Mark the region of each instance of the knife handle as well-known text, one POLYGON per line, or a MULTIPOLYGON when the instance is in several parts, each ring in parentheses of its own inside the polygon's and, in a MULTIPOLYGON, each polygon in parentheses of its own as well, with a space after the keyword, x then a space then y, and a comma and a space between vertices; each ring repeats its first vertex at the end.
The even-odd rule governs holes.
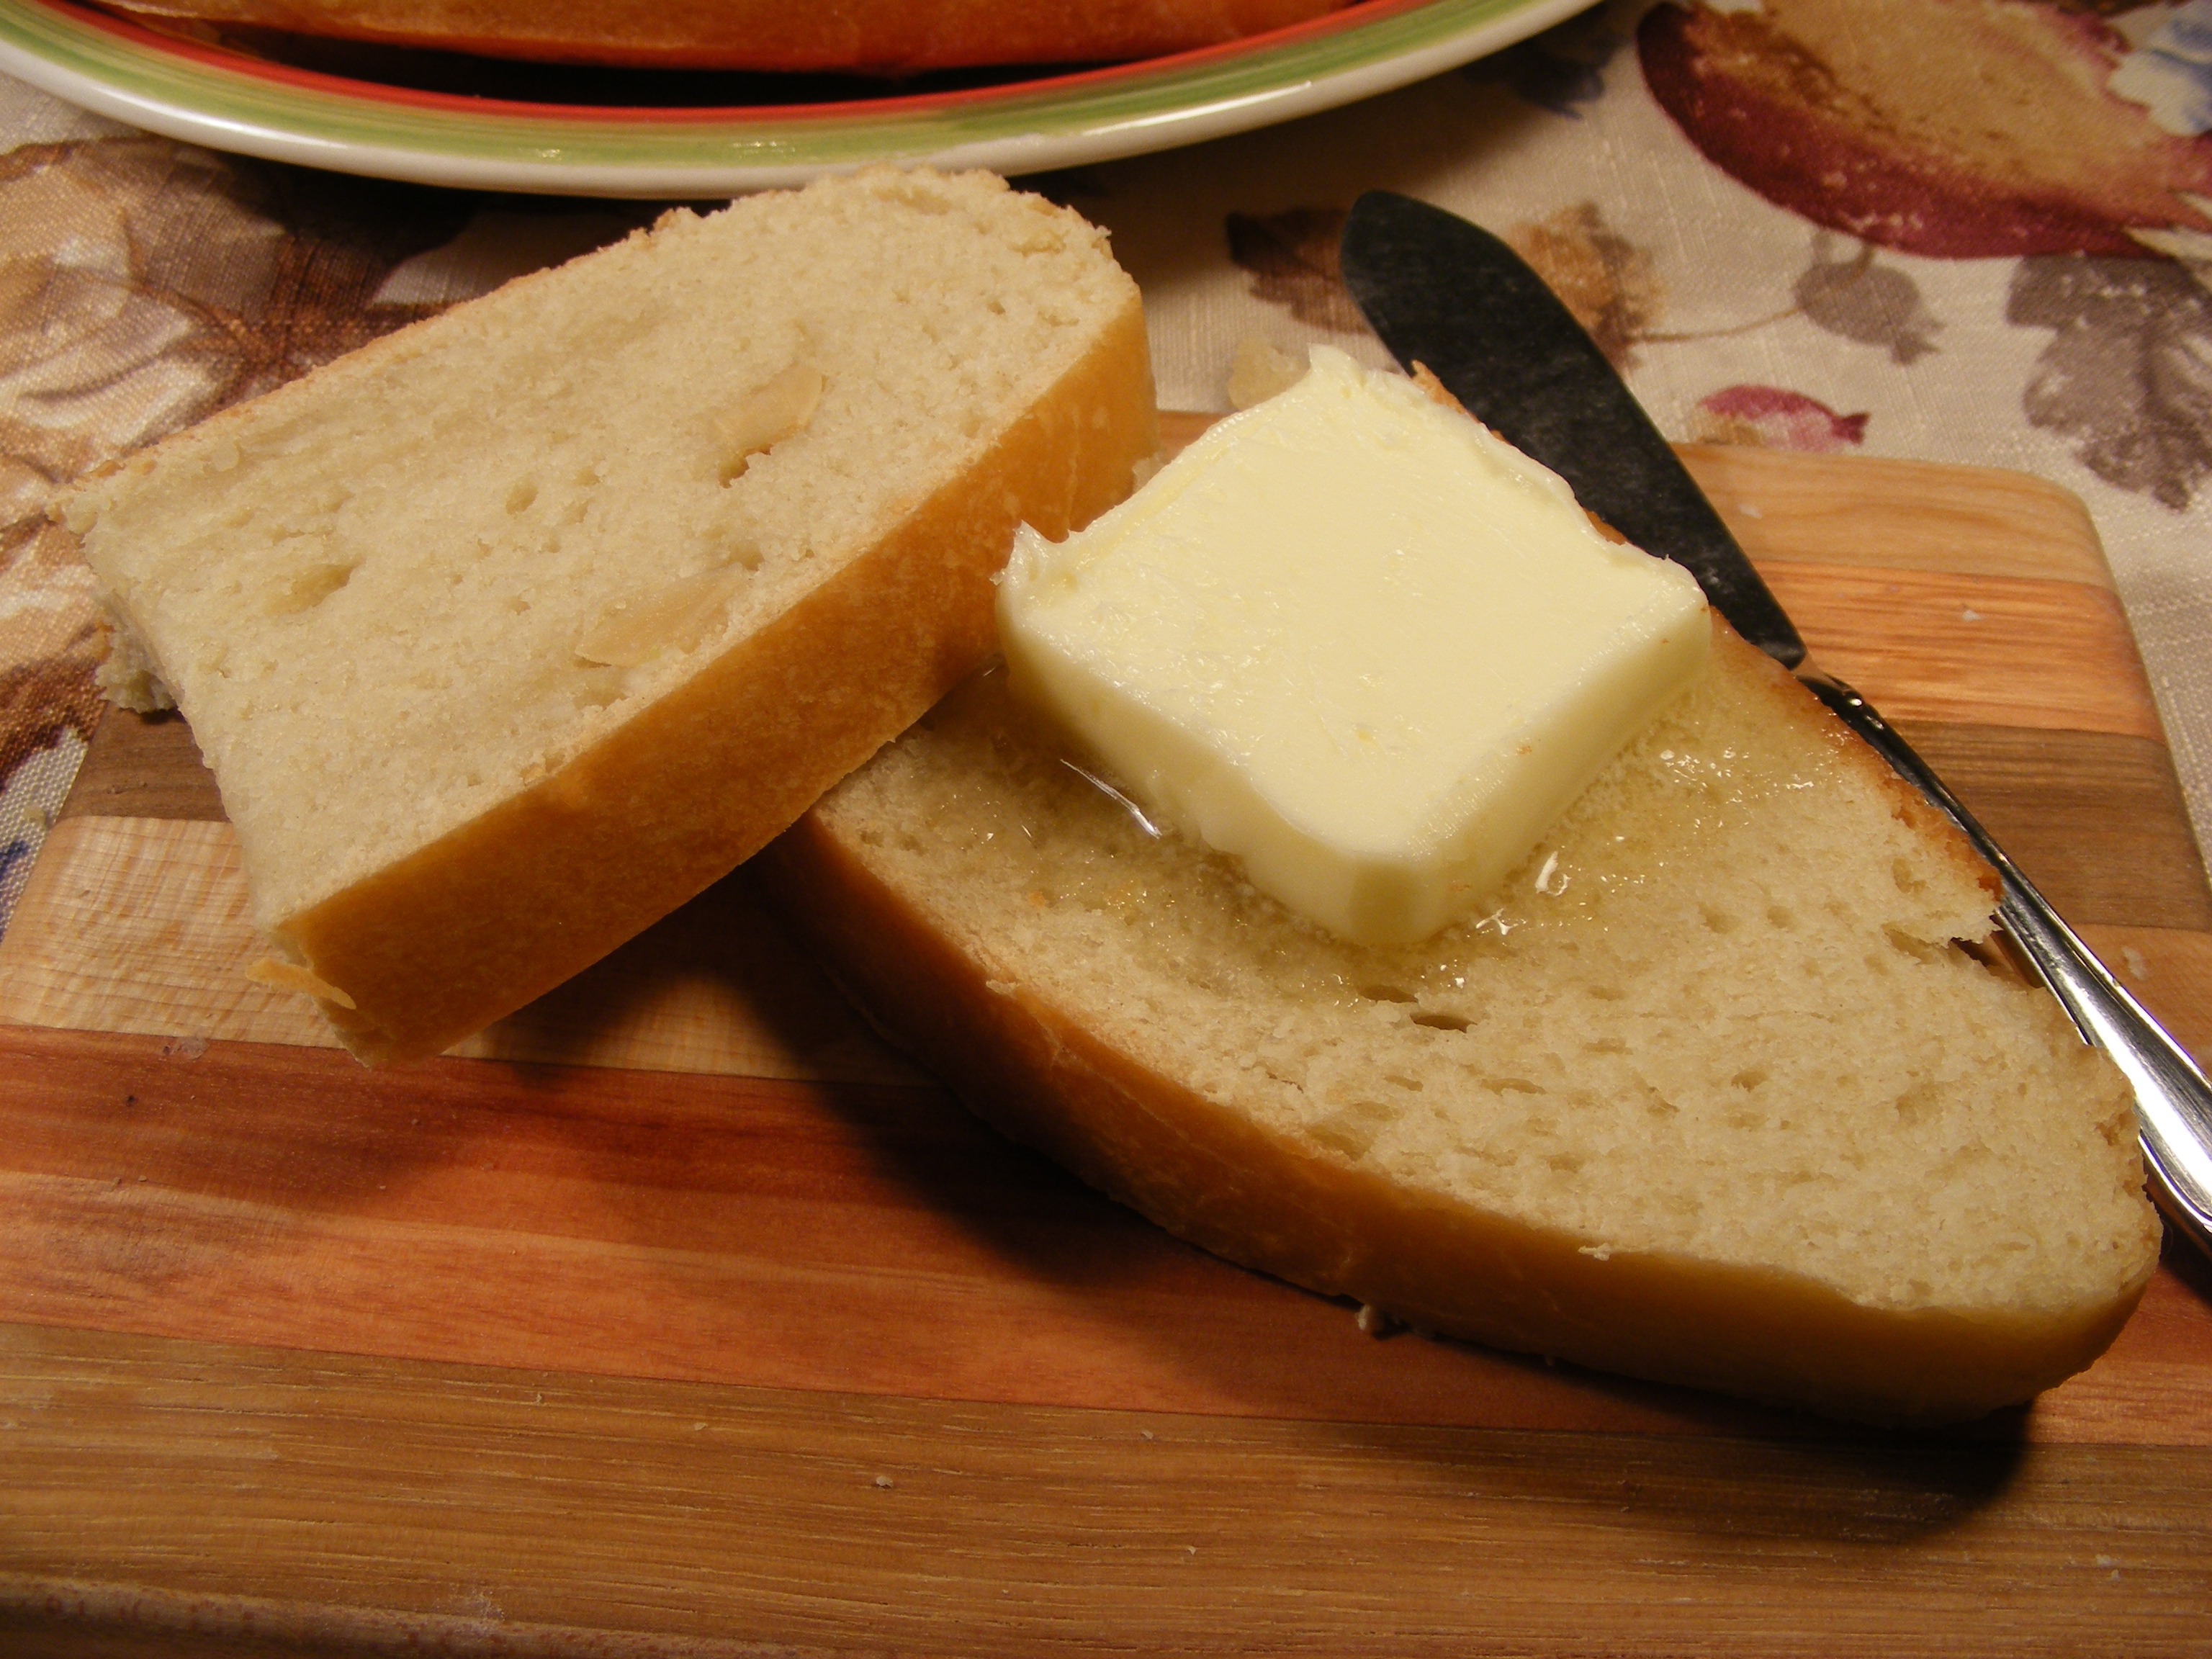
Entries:
POLYGON ((1862 696, 1844 683, 1814 671, 1802 671, 1798 678, 1830 708, 1954 821, 2000 875, 2003 887, 1997 917, 2068 1013, 2086 1041, 2106 1050, 2134 1086, 2139 1133, 2153 1196, 2172 1225, 2212 1257, 2212 1085, 2185 1050, 2142 1009, 1911 748, 1862 696))

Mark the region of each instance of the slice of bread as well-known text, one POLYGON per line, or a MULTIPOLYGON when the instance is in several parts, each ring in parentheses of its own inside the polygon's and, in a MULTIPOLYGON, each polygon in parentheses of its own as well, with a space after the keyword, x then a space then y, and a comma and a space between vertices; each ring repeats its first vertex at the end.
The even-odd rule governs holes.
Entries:
POLYGON ((1487 914, 1411 947, 1356 948, 1293 916, 1190 842, 1157 837, 1070 765, 987 672, 831 793, 752 866, 860 1003, 988 1118, 1170 1229, 1224 1255, 1435 1332, 1859 1419, 1922 1423, 1966 1418, 2027 1397, 2087 1364, 2118 1331, 2154 1266, 2160 1233, 2143 1194, 2129 1094, 2118 1072, 1989 950, 1993 878, 1960 837, 1776 665, 1717 623, 1714 662, 1565 814, 1487 914))
POLYGON ((368 1060, 432 1054, 561 981, 721 876, 943 695, 994 648, 991 581, 1019 522, 1073 526, 1122 496, 1157 426, 1139 295, 1091 225, 993 177, 880 171, 742 201, 708 218, 675 211, 649 232, 440 315, 133 457, 60 502, 118 628, 106 680, 118 700, 149 707, 173 694, 215 771, 274 957, 264 975, 316 994, 346 1043, 368 1060))

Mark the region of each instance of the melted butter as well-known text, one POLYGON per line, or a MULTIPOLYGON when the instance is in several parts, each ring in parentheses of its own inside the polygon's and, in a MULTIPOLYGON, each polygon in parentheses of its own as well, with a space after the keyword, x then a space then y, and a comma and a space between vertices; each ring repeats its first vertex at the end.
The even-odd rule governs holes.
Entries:
MULTIPOLYGON (((1694 851, 1704 837, 1761 848, 1842 769, 1833 750, 1742 744, 1735 703, 1758 695, 1736 676, 1705 676, 1613 760, 1481 908, 1429 939, 1404 945, 1358 946, 1327 933, 1253 887, 1237 862, 1167 827, 1149 832, 1126 803, 1126 781, 1074 750, 1064 732, 1010 695, 1003 668, 975 676, 926 718, 917 738, 957 750, 957 763, 928 769, 933 795, 916 820, 931 847, 961 847, 1020 896, 1016 920, 1032 904, 1090 910, 1133 941, 1148 959, 1173 963, 1192 981, 1249 1001, 1255 994, 1289 1007, 1395 1005, 1395 1018, 1454 1029, 1480 1017, 1498 988, 1531 956, 1589 962, 1592 985, 1611 983, 1609 939, 1616 919, 1629 918, 1630 938, 1650 936, 1634 913, 1661 903, 1695 931, 1714 865, 1694 851)), ((1751 924, 1766 902, 1740 889, 1712 898, 1751 924)))
POLYGON ((1000 592, 1000 631, 1016 691, 1111 770, 1145 812, 1237 861, 1252 884, 1334 933, 1368 945, 1413 942, 1480 907, 1607 760, 1698 672, 1709 633, 1703 599, 1685 571, 1601 538, 1558 478, 1399 376, 1373 375, 1325 348, 1298 386, 1208 433, 1121 507, 1058 546, 1024 532, 1000 592))

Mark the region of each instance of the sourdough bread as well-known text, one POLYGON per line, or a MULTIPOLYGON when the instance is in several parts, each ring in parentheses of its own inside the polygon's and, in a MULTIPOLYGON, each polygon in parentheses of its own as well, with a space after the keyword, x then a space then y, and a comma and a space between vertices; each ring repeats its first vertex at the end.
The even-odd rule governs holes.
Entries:
POLYGON ((1717 623, 1713 662, 1566 813, 1485 914, 1413 946, 1359 948, 1292 915, 1189 842, 1154 835, 1078 771, 988 672, 825 798, 753 866, 860 1001, 988 1118, 1173 1231, 1226 1256, 1439 1333, 1863 1420, 1924 1423, 1966 1418, 2026 1398, 2090 1362, 2120 1328, 2156 1261, 2160 1229, 2143 1195, 2129 1095, 2118 1073, 1989 950, 1993 878, 1958 836, 1788 676, 1717 623))
POLYGON ((262 976, 315 994, 348 1046, 369 1060, 434 1053, 563 980, 732 868, 969 672, 993 647, 991 581, 1019 521, 1073 526, 1123 495, 1156 427, 1139 300, 1095 228, 989 176, 878 171, 691 215, 440 315, 135 456, 61 502, 116 624, 110 693, 142 708, 174 697, 215 771, 273 956, 262 976))

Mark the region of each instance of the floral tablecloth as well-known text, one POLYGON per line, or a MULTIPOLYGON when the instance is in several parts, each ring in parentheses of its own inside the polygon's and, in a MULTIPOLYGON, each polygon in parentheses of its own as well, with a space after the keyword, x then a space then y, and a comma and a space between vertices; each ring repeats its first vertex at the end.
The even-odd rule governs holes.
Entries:
MULTIPOLYGON (((1344 209, 1365 187, 1400 189, 1504 230, 1570 299, 1670 436, 2017 467, 2077 490, 2098 522, 2161 707, 2201 844, 2212 823, 2212 5, 2086 0, 1617 0, 1501 55, 1385 97, 1246 137, 1030 181, 1105 225, 1145 292, 1163 404, 1221 409, 1238 350, 1328 341, 1382 362, 1336 279, 1333 245, 1344 209)), ((0 77, 0 926, 73 775, 98 713, 89 678, 97 647, 85 574, 43 513, 51 489, 82 471, 503 278, 589 248, 653 217, 654 204, 489 196, 364 180, 223 156, 131 131, 0 77)))

